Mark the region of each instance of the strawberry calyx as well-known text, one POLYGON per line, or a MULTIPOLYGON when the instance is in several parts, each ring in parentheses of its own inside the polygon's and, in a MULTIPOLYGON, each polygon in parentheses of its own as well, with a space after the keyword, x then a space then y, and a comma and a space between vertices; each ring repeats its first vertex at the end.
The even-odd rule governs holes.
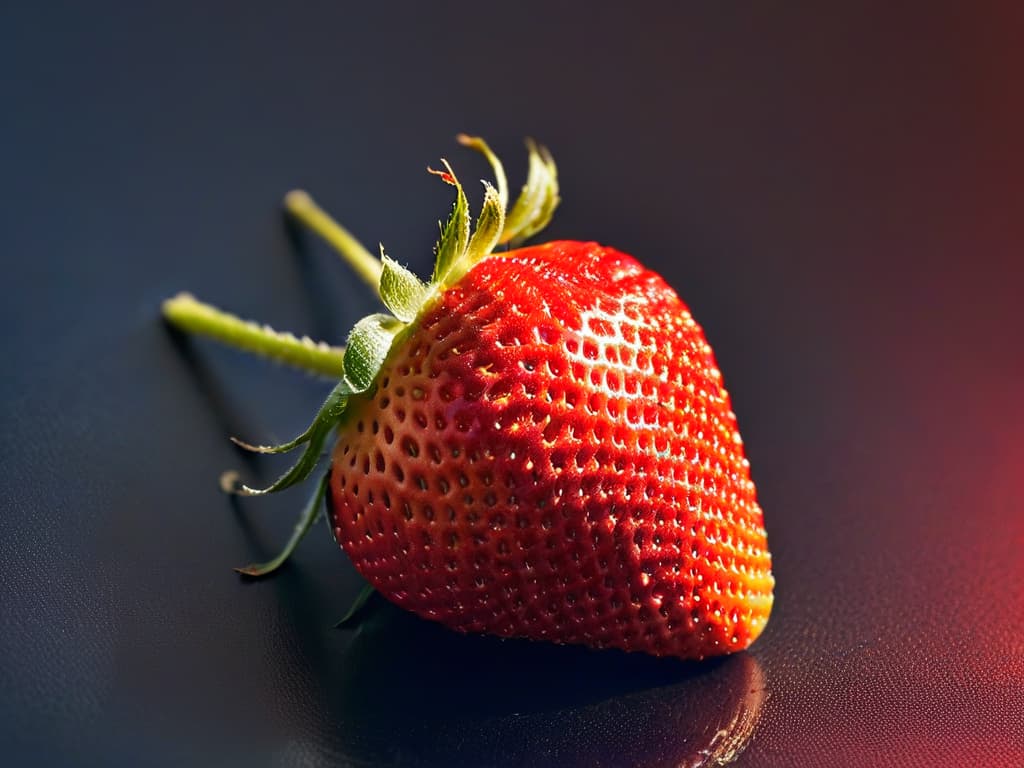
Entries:
POLYGON ((484 181, 484 199, 475 227, 471 227, 468 201, 464 189, 447 161, 442 159, 445 171, 428 170, 456 188, 456 201, 436 247, 436 260, 431 281, 425 284, 412 272, 385 254, 382 245, 377 292, 390 314, 378 313, 367 316, 355 324, 348 337, 342 362, 342 376, 308 428, 293 440, 275 446, 255 446, 235 439, 240 447, 262 453, 286 453, 304 445, 305 449, 297 462, 268 487, 259 490, 241 483, 233 472, 222 477, 222 487, 243 495, 261 495, 286 489, 308 478, 316 466, 326 440, 345 412, 349 396, 366 392, 373 384, 395 340, 441 292, 454 284, 479 261, 490 255, 498 244, 520 240, 538 231, 547 224, 559 201, 556 169, 550 154, 528 141, 530 163, 527 180, 510 214, 506 217, 507 183, 502 163, 481 138, 459 135, 459 142, 482 153, 491 164, 498 187, 484 181))
MULTIPOLYGON (((481 210, 472 227, 467 194, 448 162, 442 158, 443 170, 427 169, 455 188, 456 200, 435 247, 435 263, 430 281, 425 282, 380 249, 379 260, 318 206, 307 193, 297 190, 286 195, 285 206, 290 213, 328 241, 377 294, 389 313, 374 313, 355 323, 343 348, 331 347, 247 322, 182 294, 164 303, 164 317, 172 326, 312 371, 340 376, 307 429, 291 440, 277 445, 258 445, 231 438, 240 448, 259 453, 280 454, 303 448, 300 458, 270 485, 256 489, 241 482, 237 472, 225 472, 220 485, 227 492, 243 495, 262 495, 280 491, 307 480, 320 462, 326 441, 344 417, 350 398, 371 389, 397 338, 450 287, 501 244, 519 244, 546 226, 560 201, 556 165, 547 150, 528 139, 528 174, 520 193, 510 210, 507 178, 500 160, 482 138, 460 134, 457 141, 483 155, 491 165, 495 184, 483 180, 484 194, 481 210)), ((272 560, 235 569, 248 576, 266 576, 284 563, 320 514, 326 480, 322 478, 284 550, 272 560)))

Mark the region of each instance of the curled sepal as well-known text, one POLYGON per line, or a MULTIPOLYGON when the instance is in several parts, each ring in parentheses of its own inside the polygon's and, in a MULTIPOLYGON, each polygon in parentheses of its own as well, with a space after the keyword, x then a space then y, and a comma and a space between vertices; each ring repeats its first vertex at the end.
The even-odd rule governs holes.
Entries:
POLYGON ((436 258, 431 283, 437 283, 443 275, 447 273, 453 263, 463 256, 469 241, 470 225, 468 203, 463 188, 446 160, 441 160, 446 170, 440 171, 432 169, 428 170, 456 188, 456 199, 451 216, 442 228, 441 236, 436 249, 436 258))
POLYGON ((361 590, 353 602, 344 616, 335 624, 335 628, 342 628, 352 624, 362 612, 367 603, 375 592, 375 588, 371 584, 367 583, 361 590))
POLYGON ((383 267, 380 282, 380 295, 385 306, 401 321, 410 322, 415 318, 424 302, 429 291, 429 287, 410 271, 384 254, 382 249, 381 258, 383 267))
MULTIPOLYGON (((225 491, 243 495, 262 495, 279 491, 303 481, 310 475, 318 462, 326 439, 343 414, 347 405, 349 396, 352 392, 347 380, 343 379, 330 393, 309 428, 297 438, 284 446, 292 446, 288 450, 302 444, 306 446, 298 461, 272 484, 264 489, 255 489, 239 482, 236 473, 226 473, 222 476, 221 485, 225 491)), ((280 452, 272 450, 263 452, 280 452)))
POLYGON ((342 384, 347 386, 349 394, 362 393, 371 387, 391 347, 394 337, 407 325, 388 314, 373 314, 362 319, 354 327, 349 336, 344 359, 345 373, 342 384))
POLYGON ((290 538, 279 554, 271 560, 263 563, 255 563, 234 569, 238 573, 251 577, 261 577, 271 574, 287 561, 298 545, 318 519, 323 509, 329 475, 325 473, 318 483, 306 506, 303 510, 290 538))
POLYGON ((464 146, 474 149, 485 157, 491 166, 494 175, 499 198, 503 210, 507 208, 509 200, 509 193, 507 179, 503 166, 499 159, 484 140, 480 137, 459 133, 456 138, 458 142, 464 146))
POLYGON ((535 234, 548 224, 560 200, 556 164, 546 148, 537 146, 532 140, 528 140, 529 166, 527 179, 518 198, 506 218, 500 242, 521 241, 535 234))
POLYGON ((251 452, 265 454, 280 454, 288 452, 309 441, 313 425, 312 425, 295 438, 287 442, 277 445, 260 445, 248 443, 232 435, 229 439, 237 446, 251 452))

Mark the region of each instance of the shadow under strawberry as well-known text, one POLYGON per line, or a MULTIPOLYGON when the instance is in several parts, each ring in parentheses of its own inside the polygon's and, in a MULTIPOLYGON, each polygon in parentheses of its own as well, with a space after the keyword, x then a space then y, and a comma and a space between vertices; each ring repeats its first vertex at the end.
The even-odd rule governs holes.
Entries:
POLYGON ((329 696, 348 756, 375 765, 574 766, 636 766, 724 765, 741 753, 753 732, 765 694, 764 672, 750 654, 699 663, 482 636, 460 636, 378 600, 356 631, 329 696))
MULTIPOLYGON (((197 390, 208 405, 208 411, 218 423, 222 432, 234 434, 245 430, 248 421, 237 405, 235 399, 228 395, 222 383, 201 356, 197 354, 190 337, 170 327, 167 337, 178 356, 188 369, 197 390)), ((243 450, 238 450, 239 460, 243 462, 248 469, 253 470, 258 466, 258 458, 243 450)))

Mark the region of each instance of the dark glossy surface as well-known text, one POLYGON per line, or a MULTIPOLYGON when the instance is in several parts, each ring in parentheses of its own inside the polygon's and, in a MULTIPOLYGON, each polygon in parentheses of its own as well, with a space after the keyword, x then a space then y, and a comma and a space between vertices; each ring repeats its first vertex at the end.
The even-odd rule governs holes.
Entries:
POLYGON ((886 5, 617 13, 527 7, 448 10, 414 4, 375 10, 245 4, 230 12, 174 2, 159 9, 71 4, 0 9, 0 152, 4 367, 0 387, 5 482, 0 487, 0 748, 13 765, 690 765, 738 755, 736 766, 1024 765, 1024 416, 1020 294, 1024 279, 1024 110, 1020 105, 1022 11, 1013 4, 893 10, 886 5), (450 192, 421 170, 445 152, 468 178, 485 175, 483 163, 452 146, 458 129, 487 135, 520 181, 519 137, 540 136, 559 158, 565 202, 548 236, 599 240, 630 252, 667 276, 707 330, 733 396, 765 514, 778 582, 775 614, 751 653, 704 666, 454 635, 381 605, 359 632, 330 629, 360 587, 352 568, 320 529, 276 580, 245 584, 229 568, 270 552, 289 532, 304 492, 233 504, 217 491, 216 476, 230 466, 269 480, 278 465, 238 454, 224 437, 283 438, 305 424, 325 385, 206 344, 175 341, 157 320, 159 300, 186 286, 227 309, 333 340, 374 305, 319 243, 295 249, 277 211, 282 192, 305 185, 363 238, 422 271, 450 192))

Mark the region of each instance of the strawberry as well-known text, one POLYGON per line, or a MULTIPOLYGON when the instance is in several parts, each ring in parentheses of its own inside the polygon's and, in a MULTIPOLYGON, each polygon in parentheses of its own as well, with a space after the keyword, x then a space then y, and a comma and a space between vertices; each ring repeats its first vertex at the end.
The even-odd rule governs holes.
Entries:
POLYGON ((773 584, 765 530, 730 401, 708 342, 686 306, 663 279, 624 253, 592 243, 562 241, 496 252, 498 243, 518 242, 545 226, 558 202, 556 170, 548 154, 530 144, 530 172, 520 197, 506 216, 508 195, 503 168, 482 139, 460 138, 489 158, 498 186, 485 185, 483 209, 471 232, 465 193, 448 165, 439 175, 456 188, 456 204, 438 245, 434 275, 426 284, 383 254, 375 259, 300 192, 288 196, 290 210, 329 238, 373 285, 390 312, 372 315, 357 323, 343 352, 244 323, 184 296, 167 303, 165 313, 175 325, 317 370, 340 374, 340 381, 307 431, 285 445, 244 447, 274 454, 306 446, 300 460, 271 487, 258 492, 227 476, 227 489, 251 494, 278 491, 310 476, 329 434, 337 432, 328 475, 322 479, 289 544, 276 560, 240 570, 252 576, 271 572, 287 558, 319 513, 325 496, 333 535, 371 586, 397 605, 454 629, 696 659, 745 649, 761 634, 771 609, 773 584))

